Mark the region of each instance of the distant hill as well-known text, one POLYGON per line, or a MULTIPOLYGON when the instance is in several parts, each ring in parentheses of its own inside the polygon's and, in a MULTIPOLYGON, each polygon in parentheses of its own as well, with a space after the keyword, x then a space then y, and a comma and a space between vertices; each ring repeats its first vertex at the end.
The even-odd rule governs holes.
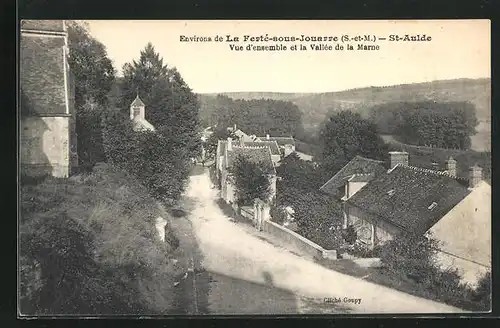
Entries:
MULTIPOLYGON (((474 104, 477 110, 476 114, 480 123, 477 128, 478 134, 472 138, 473 148, 480 151, 485 150, 490 150, 491 144, 490 138, 491 100, 491 81, 488 77, 481 79, 466 79, 442 80, 430 82, 398 85, 382 87, 371 87, 352 89, 343 91, 323 93, 284 93, 262 92, 230 92, 222 94, 235 99, 257 99, 266 98, 294 102, 304 114, 303 119, 304 127, 311 132, 315 132, 320 123, 324 121, 329 113, 342 110, 351 110, 357 112, 366 117, 371 106, 390 102, 409 101, 407 102, 432 100, 439 102, 451 102, 468 101, 474 104)), ((210 106, 203 106, 214 100, 215 94, 200 94, 200 101, 202 105, 202 116, 211 114, 203 111, 210 106)))

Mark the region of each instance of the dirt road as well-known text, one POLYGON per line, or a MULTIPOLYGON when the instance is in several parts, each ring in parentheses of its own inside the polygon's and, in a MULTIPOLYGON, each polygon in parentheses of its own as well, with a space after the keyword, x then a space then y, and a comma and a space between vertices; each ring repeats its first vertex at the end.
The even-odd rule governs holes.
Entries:
POLYGON ((329 313, 422 313, 463 312, 458 309, 442 304, 410 295, 330 270, 262 240, 224 214, 216 203, 218 197, 217 190, 212 188, 207 170, 201 174, 191 176, 190 184, 185 196, 193 204, 188 217, 196 237, 197 244, 201 250, 200 264, 212 275, 207 300, 209 314, 232 314, 329 313))

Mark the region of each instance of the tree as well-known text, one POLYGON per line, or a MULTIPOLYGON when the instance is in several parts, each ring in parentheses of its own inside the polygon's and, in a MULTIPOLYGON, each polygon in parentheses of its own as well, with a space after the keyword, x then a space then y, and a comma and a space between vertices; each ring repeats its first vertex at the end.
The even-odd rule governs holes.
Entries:
POLYGON ((238 155, 235 159, 231 169, 229 170, 235 187, 235 192, 238 205, 248 205, 253 204, 254 199, 259 198, 257 199, 268 200, 271 192, 271 187, 268 173, 265 171, 263 163, 256 163, 249 160, 244 155, 238 155))
POLYGON ((115 80, 115 71, 111 61, 108 57, 106 49, 104 45, 90 35, 86 24, 73 21, 67 22, 68 37, 69 57, 68 62, 74 77, 75 87, 75 106, 79 109, 88 101, 104 107, 107 103, 107 96, 112 87, 115 80))
POLYGON ((431 145, 435 147, 454 148, 466 149, 470 147, 470 137, 476 133, 475 128, 478 123, 476 115, 476 108, 472 103, 466 102, 443 102, 422 101, 418 102, 396 102, 374 106, 370 111, 370 117, 383 133, 396 135, 402 141, 409 144, 420 145, 431 145))
POLYGON ((204 145, 206 153, 206 157, 212 159, 216 156, 216 153, 219 139, 220 140, 225 140, 229 137, 236 141, 238 140, 237 136, 231 131, 224 127, 220 128, 217 128, 210 136, 206 141, 204 145))
POLYGON ((174 67, 170 68, 166 65, 151 43, 148 43, 138 59, 124 65, 123 70, 123 82, 121 86, 122 98, 118 106, 125 111, 129 111, 129 106, 138 93, 146 105, 146 119, 152 123, 164 136, 175 140, 180 145, 190 150, 192 158, 198 153, 201 145, 199 126, 199 106, 198 99, 174 67))
POLYGON ((113 85, 115 78, 115 72, 104 45, 89 34, 87 25, 73 21, 69 21, 67 25, 68 29, 69 63, 74 83, 74 93, 76 116, 77 148, 80 167, 90 168, 98 162, 105 160, 103 146, 101 126, 102 113, 108 105, 108 95, 113 85))
POLYGON ((323 182, 320 173, 312 163, 302 160, 296 153, 292 153, 281 161, 281 165, 277 167, 277 174, 280 178, 278 185, 279 192, 283 190, 291 188, 300 189, 305 191, 316 190, 320 187, 323 182))
POLYGON ((375 159, 383 159, 387 152, 387 147, 379 135, 377 129, 376 125, 367 120, 362 118, 360 114, 349 111, 342 111, 333 115, 324 122, 320 132, 320 142, 322 149, 320 156, 320 164, 331 172, 335 172, 357 155, 363 156, 375 159))
POLYGON ((419 236, 407 234, 396 237, 379 248, 378 252, 382 262, 387 270, 398 274, 407 279, 413 280, 416 282, 423 282, 433 276, 438 271, 435 259, 437 251, 439 248, 439 242, 432 238, 426 238, 419 236))
POLYGON ((479 304, 480 310, 485 311, 489 311, 491 308, 491 299, 492 293, 491 282, 492 284, 491 277, 491 272, 487 271, 480 279, 476 288, 473 293, 472 300, 479 304))
POLYGON ((312 191, 305 193, 300 191, 295 193, 295 197, 290 198, 290 204, 295 212, 294 217, 298 227, 297 233, 314 242, 326 249, 335 249, 344 243, 341 231, 342 221, 342 211, 340 203, 331 198, 317 191, 312 191))
POLYGON ((238 99, 233 99, 223 95, 218 95, 215 97, 203 97, 203 112, 206 112, 205 117, 210 115, 210 119, 206 118, 212 125, 223 126, 231 126, 235 124, 244 131, 249 134, 262 135, 269 134, 276 136, 294 136, 303 133, 302 120, 302 113, 296 105, 291 102, 268 99, 254 99, 250 100, 238 99))

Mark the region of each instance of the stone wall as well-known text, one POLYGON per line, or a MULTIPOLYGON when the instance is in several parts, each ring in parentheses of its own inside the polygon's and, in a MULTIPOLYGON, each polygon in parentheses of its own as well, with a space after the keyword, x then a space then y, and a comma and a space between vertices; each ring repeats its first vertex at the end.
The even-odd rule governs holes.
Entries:
POLYGON ((22 118, 20 126, 20 151, 21 173, 31 176, 35 176, 48 174, 57 177, 68 177, 70 170, 70 142, 69 138, 70 116, 66 117, 52 117, 30 116, 22 118))
POLYGON ((264 220, 262 223, 262 230, 267 233, 275 237, 283 242, 283 247, 287 248, 290 250, 295 251, 306 254, 314 259, 320 259, 324 258, 329 259, 337 259, 337 250, 326 250, 320 246, 300 235, 280 225, 268 220, 264 220))

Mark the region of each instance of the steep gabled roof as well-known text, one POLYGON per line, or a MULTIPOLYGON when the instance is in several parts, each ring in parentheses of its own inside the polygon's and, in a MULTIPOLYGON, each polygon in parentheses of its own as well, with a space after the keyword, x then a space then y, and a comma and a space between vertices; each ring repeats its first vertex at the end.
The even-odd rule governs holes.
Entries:
POLYGON ((337 192, 338 188, 342 187, 347 181, 350 178, 355 174, 368 174, 373 173, 374 175, 378 175, 386 171, 383 161, 381 161, 365 158, 360 156, 356 156, 348 163, 341 169, 329 180, 322 186, 321 185, 320 190, 326 193, 334 195, 337 192))
POLYGON ((141 99, 140 99, 138 95, 137 95, 133 102, 132 102, 130 106, 133 107, 145 107, 145 105, 141 99))
POLYGON ((245 157, 250 161, 254 163, 260 163, 264 165, 263 169, 269 174, 276 174, 275 169, 272 161, 270 152, 269 147, 249 147, 233 146, 232 151, 228 151, 228 160, 227 167, 229 168, 237 157, 241 155, 245 157))
POLYGON ((278 145, 276 141, 262 141, 260 142, 255 141, 251 142, 244 142, 244 146, 255 147, 259 147, 266 146, 270 147, 271 153, 273 155, 279 155, 282 153, 281 152, 278 145))
POLYGON ((379 175, 346 201, 346 203, 357 207, 373 216, 374 220, 386 221, 407 232, 421 234, 426 231, 468 195, 469 191, 467 182, 452 177, 442 172, 402 165, 397 165, 395 168, 379 175))

